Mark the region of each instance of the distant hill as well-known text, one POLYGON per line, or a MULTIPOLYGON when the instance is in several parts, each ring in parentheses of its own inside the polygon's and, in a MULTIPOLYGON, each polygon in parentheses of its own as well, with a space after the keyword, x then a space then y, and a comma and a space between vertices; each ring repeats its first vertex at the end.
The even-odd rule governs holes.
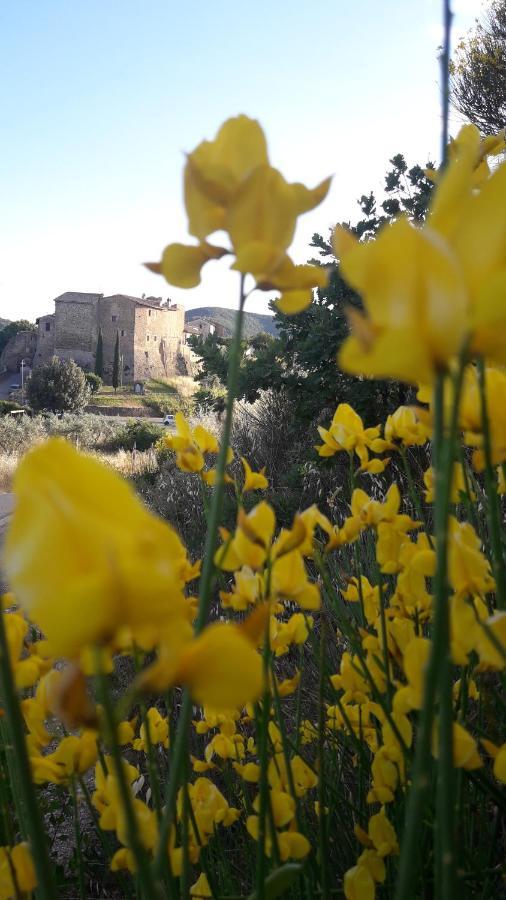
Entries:
MULTIPOLYGON (((190 323, 196 318, 202 318, 216 323, 223 326, 231 336, 233 334, 236 311, 232 309, 215 306, 201 307, 186 311, 185 318, 186 322, 190 323)), ((267 333, 273 336, 277 336, 277 330, 275 325, 273 316, 265 314, 258 314, 246 312, 244 316, 244 328, 243 333, 245 338, 250 338, 260 333, 267 333)))
POLYGON ((10 320, 0 318, 0 330, 4 328, 5 326, 9 324, 10 320))

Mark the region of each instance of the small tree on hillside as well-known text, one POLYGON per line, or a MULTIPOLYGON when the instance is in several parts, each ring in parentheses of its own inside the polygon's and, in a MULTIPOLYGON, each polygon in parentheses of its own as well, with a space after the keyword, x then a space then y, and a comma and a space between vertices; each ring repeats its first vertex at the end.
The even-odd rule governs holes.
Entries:
POLYGON ((103 335, 101 327, 99 329, 96 349, 95 364, 95 374, 103 380, 104 372, 103 347, 103 335))
POLYGON ((119 385, 120 369, 120 344, 119 331, 117 331, 114 353, 113 369, 112 378, 112 384, 116 392, 119 385))
POLYGON ((63 360, 53 356, 50 362, 34 370, 27 384, 27 395, 29 403, 34 411, 69 412, 77 412, 83 409, 89 398, 89 391, 83 370, 72 360, 63 360))
POLYGON ((10 339, 12 337, 21 331, 29 331, 33 332, 36 330, 36 326, 32 323, 26 320, 18 320, 10 322, 2 328, 0 330, 0 355, 10 339))
POLYGON ((85 380, 91 394, 95 394, 99 391, 103 384, 102 378, 95 373, 87 372, 85 375, 85 380))

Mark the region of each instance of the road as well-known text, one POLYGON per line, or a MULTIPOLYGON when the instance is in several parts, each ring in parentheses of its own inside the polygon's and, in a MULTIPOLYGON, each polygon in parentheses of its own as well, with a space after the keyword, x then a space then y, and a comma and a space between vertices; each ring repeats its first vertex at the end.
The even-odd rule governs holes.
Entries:
POLYGON ((12 372, 0 376, 0 400, 8 400, 11 391, 10 384, 21 384, 21 375, 12 372))
MULTIPOLYGON (((0 493, 0 548, 2 543, 4 534, 6 530, 14 504, 14 495, 7 493, 0 493)), ((4 591, 6 586, 3 581, 1 570, 0 572, 0 592, 4 591)))

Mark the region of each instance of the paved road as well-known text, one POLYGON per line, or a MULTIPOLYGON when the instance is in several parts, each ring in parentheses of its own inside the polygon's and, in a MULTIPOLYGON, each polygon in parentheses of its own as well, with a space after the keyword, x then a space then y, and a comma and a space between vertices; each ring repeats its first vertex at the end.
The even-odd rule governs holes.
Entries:
POLYGON ((21 384, 21 375, 14 373, 8 373, 4 375, 0 375, 0 400, 8 400, 11 391, 10 384, 21 384))
MULTIPOLYGON (((0 548, 3 538, 3 536, 7 527, 14 504, 14 494, 0 493, 0 548)), ((1 570, 0 572, 0 592, 4 591, 6 586, 3 581, 1 570)))

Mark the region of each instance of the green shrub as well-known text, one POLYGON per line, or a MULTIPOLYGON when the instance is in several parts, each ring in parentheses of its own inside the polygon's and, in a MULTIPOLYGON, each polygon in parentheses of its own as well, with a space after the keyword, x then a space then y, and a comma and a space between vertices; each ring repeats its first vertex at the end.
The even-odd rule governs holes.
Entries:
POLYGON ((89 373, 85 373, 85 380, 91 394, 95 394, 99 391, 103 384, 103 380, 100 376, 95 373, 87 372, 89 373))
POLYGON ((14 402, 10 401, 0 400, 0 417, 4 416, 11 412, 20 408, 18 404, 14 402))
POLYGON ((30 404, 35 411, 70 412, 77 412, 83 409, 89 398, 89 391, 83 370, 71 359, 60 359, 54 356, 50 361, 33 372, 27 383, 27 394, 30 404))
POLYGON ((106 449, 113 451, 121 449, 128 450, 136 449, 142 451, 146 450, 153 446, 163 433, 163 429, 154 423, 144 422, 140 420, 130 422, 118 432, 107 445, 106 449))

